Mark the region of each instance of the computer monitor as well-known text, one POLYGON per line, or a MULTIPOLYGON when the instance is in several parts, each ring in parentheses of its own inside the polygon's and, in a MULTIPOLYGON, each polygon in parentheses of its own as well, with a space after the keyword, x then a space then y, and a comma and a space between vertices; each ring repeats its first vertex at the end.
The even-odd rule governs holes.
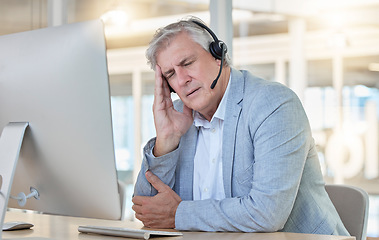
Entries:
POLYGON ((0 132, 10 122, 28 122, 29 126, 26 130, 11 190, 11 196, 17 196, 19 192, 30 193, 30 186, 39 191, 39 200, 32 198, 28 199, 25 206, 19 206, 17 200, 9 198, 8 207, 34 210, 40 212, 52 214, 107 219, 121 219, 121 208, 115 163, 110 100, 110 90, 108 78, 105 41, 102 22, 96 20, 0 36, 0 132))

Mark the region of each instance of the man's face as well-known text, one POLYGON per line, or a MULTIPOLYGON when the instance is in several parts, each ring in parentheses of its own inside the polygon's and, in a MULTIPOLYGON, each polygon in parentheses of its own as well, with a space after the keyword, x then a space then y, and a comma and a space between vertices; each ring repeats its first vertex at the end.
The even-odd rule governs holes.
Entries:
POLYGON ((223 93, 216 87, 213 91, 210 87, 217 75, 219 70, 220 61, 215 59, 212 55, 201 47, 198 43, 194 42, 190 36, 184 32, 174 38, 167 47, 158 52, 157 59, 157 63, 160 67, 163 75, 167 80, 170 85, 176 92, 186 106, 203 114, 204 115, 213 114, 215 110, 216 110, 223 93))

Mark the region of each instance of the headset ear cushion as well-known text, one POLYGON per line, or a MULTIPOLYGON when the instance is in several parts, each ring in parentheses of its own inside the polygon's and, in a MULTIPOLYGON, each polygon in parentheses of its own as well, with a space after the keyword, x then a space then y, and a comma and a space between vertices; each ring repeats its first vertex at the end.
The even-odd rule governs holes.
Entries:
MULTIPOLYGON (((211 41, 209 48, 210 52, 214 58, 219 59, 223 58, 222 57, 222 47, 220 47, 221 43, 223 46, 223 42, 218 41, 218 42, 213 41, 212 43, 211 41)), ((225 46, 224 47, 225 49, 225 46)))

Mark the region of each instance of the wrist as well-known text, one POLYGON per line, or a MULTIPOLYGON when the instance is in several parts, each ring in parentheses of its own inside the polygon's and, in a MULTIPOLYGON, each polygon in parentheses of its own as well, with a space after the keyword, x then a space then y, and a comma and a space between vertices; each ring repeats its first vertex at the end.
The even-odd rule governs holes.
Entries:
POLYGON ((177 138, 168 138, 164 139, 157 137, 156 140, 155 145, 153 149, 153 154, 155 157, 159 157, 169 153, 173 151, 178 147, 180 140, 180 138, 176 139, 177 138))

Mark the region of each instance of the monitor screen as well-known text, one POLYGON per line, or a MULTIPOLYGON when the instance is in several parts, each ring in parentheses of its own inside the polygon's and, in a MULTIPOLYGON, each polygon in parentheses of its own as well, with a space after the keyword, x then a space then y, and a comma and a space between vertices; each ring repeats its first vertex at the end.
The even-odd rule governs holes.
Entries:
POLYGON ((10 122, 28 122, 11 190, 11 196, 17 196, 19 192, 30 193, 30 187, 36 188, 39 193, 39 199, 29 198, 22 208, 15 199, 9 198, 8 207, 29 209, 52 214, 108 219, 120 219, 121 211, 115 164, 110 101, 110 91, 108 78, 105 41, 102 22, 97 20, 0 36, 0 132, 10 122))

